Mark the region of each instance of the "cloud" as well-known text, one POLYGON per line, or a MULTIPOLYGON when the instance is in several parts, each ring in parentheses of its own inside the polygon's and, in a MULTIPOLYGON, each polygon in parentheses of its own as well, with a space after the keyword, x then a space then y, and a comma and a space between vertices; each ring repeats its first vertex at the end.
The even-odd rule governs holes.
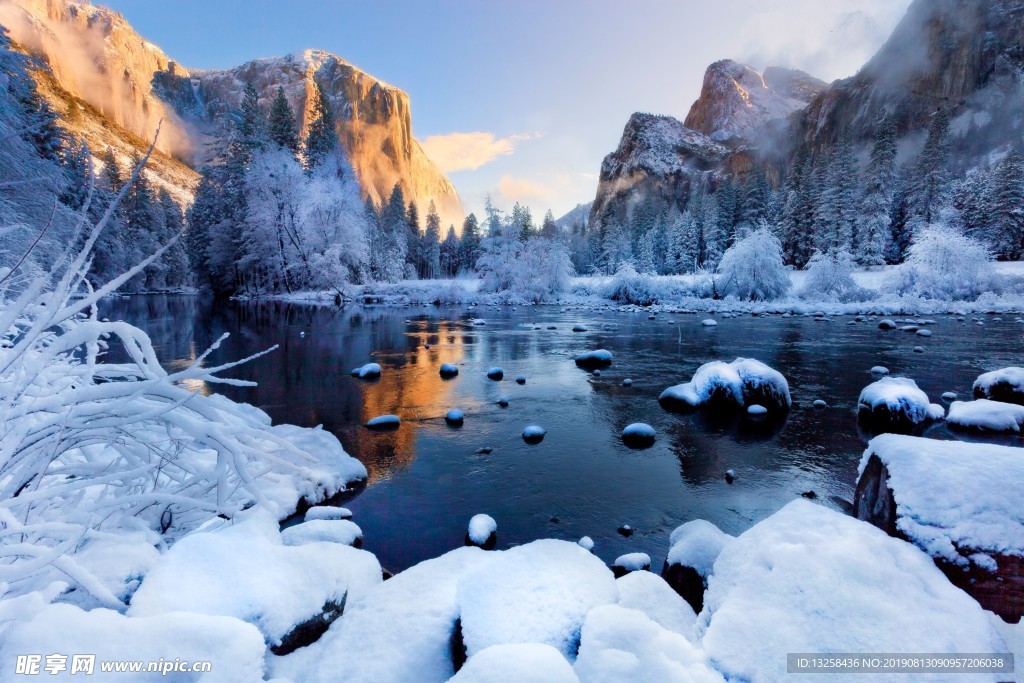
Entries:
POLYGON ((529 205, 539 203, 546 203, 551 201, 556 197, 556 193, 552 186, 535 181, 528 178, 516 177, 506 174, 500 180, 497 190, 499 196, 509 202, 518 202, 529 205))
POLYGON ((513 154, 516 146, 520 142, 541 137, 539 133, 517 134, 497 139, 493 133, 485 132, 457 132, 444 135, 429 136, 420 143, 430 160, 444 173, 463 170, 475 170, 499 157, 513 154))

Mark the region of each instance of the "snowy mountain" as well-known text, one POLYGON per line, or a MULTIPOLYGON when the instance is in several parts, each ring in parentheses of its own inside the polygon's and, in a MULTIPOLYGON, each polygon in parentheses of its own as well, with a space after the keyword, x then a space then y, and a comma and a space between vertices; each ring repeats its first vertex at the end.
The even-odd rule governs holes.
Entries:
POLYGON ((825 83, 799 70, 770 67, 762 74, 752 67, 726 59, 714 63, 706 69, 700 96, 693 104, 684 122, 687 128, 703 133, 718 141, 748 139, 768 122, 784 118, 804 108, 825 87, 825 83))
POLYGON ((563 215, 555 220, 556 225, 561 229, 566 230, 570 230, 575 226, 583 227, 587 224, 593 203, 589 202, 585 204, 578 204, 563 215))
MULTIPOLYGON (((385 200, 396 182, 401 184, 406 197, 424 205, 433 198, 445 220, 461 222, 462 210, 454 187, 426 156, 412 134, 409 95, 328 53, 314 50, 278 58, 255 60, 224 72, 186 69, 136 32, 120 13, 74 0, 3 0, 0 4, 0 22, 9 29, 12 39, 48 66, 54 84, 67 93, 52 92, 55 109, 65 114, 68 106, 56 100, 76 97, 104 119, 110 134, 89 141, 94 152, 119 143, 123 130, 142 140, 151 139, 157 122, 162 120, 159 149, 193 168, 208 160, 208 142, 219 135, 221 120, 236 112, 247 80, 257 86, 262 104, 266 106, 281 85, 304 131, 315 81, 324 89, 339 116, 338 135, 360 176, 364 192, 379 202, 385 200)), ((196 177, 181 170, 182 178, 166 179, 191 192, 196 177)), ((66 125, 82 133, 72 121, 66 125)))

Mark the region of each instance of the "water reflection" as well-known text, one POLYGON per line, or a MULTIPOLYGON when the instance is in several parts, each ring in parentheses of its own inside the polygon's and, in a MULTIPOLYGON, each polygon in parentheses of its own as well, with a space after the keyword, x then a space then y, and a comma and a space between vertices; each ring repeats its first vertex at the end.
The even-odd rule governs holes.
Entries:
MULTIPOLYGON (((804 492, 814 491, 819 502, 842 510, 851 498, 864 441, 857 429, 856 400, 876 364, 912 378, 934 399, 948 389, 966 394, 979 372, 1020 362, 1020 328, 1009 322, 979 327, 941 318, 927 341, 901 332, 880 332, 873 324, 845 325, 849 318, 822 323, 805 317, 724 319, 713 331, 699 326, 700 317, 586 312, 546 307, 514 309, 321 307, 270 302, 217 302, 185 296, 152 296, 104 301, 102 315, 134 321, 150 333, 162 361, 174 369, 190 363, 225 331, 232 334, 209 358, 211 365, 245 357, 276 344, 278 350, 227 374, 258 382, 257 388, 217 387, 231 398, 259 405, 277 422, 325 426, 370 470, 370 485, 348 504, 366 535, 366 544, 388 568, 396 570, 461 545, 469 516, 484 511, 497 519, 499 548, 541 537, 594 538, 598 555, 609 561, 623 552, 647 551, 659 566, 673 525, 703 517, 736 534, 804 492), (787 375, 796 404, 782 419, 752 418, 743 412, 674 414, 661 409, 656 399, 664 387, 688 380, 702 363, 741 356, 758 358, 787 375), (652 448, 632 451, 621 440, 622 429, 631 422, 649 422, 658 432, 652 448), (615 362, 598 377, 574 365, 574 356, 597 347, 612 350, 615 362), (377 434, 362 427, 368 419, 388 412, 403 417, 398 431, 377 434), (369 361, 382 365, 381 378, 367 382, 350 376, 351 369, 369 361), (519 436, 528 423, 547 428, 544 442, 530 447, 519 436), (452 430, 443 418, 451 407, 465 412, 465 426, 452 430), (443 362, 459 366, 459 376, 445 381, 438 371, 443 362), (506 372, 502 382, 487 380, 486 369, 498 365, 506 372), (629 540, 614 531, 625 522, 638 530, 629 540), (810 407, 818 397, 829 403, 823 411, 810 407), (731 486, 723 478, 727 468, 738 474, 731 486), (508 409, 496 405, 501 395, 510 397, 508 409), (919 343, 927 346, 924 355, 911 351, 919 343), (473 318, 486 318, 487 325, 473 326, 473 318), (590 331, 570 331, 579 322, 590 331)), ((924 430, 930 437, 984 439, 1021 445, 1022 438, 965 436, 938 424, 924 430)))

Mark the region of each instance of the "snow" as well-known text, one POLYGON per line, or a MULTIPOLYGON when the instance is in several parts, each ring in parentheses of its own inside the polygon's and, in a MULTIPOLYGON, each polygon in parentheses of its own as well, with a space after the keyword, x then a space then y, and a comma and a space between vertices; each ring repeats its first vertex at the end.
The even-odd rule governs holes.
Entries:
POLYGON ((362 540, 363 535, 359 526, 347 519, 313 519, 284 529, 281 533, 281 540, 285 546, 297 546, 320 542, 336 543, 351 546, 355 545, 362 540))
POLYGON ((340 679, 350 683, 443 683, 454 674, 451 656, 451 639, 459 614, 456 585, 465 573, 486 562, 491 554, 475 547, 464 547, 418 564, 377 585, 355 604, 347 604, 344 616, 333 623, 320 640, 287 656, 273 659, 270 665, 272 675, 306 683, 333 683, 340 679))
POLYGON ((578 545, 588 551, 592 550, 594 546, 594 542, 591 537, 587 536, 582 536, 577 543, 578 545))
POLYGON ((71 654, 96 654, 95 679, 101 679, 99 661, 211 661, 210 673, 196 675, 181 673, 167 675, 159 672, 123 676, 124 680, 141 681, 201 681, 205 683, 248 683, 263 680, 265 645, 263 635, 252 625, 231 617, 179 612, 147 617, 127 617, 115 611, 101 608, 88 611, 67 604, 52 604, 33 612, 31 620, 14 622, 0 628, 0 681, 15 681, 33 678, 15 674, 16 656, 35 653, 45 655, 56 653, 69 656, 65 663, 68 669, 56 677, 41 670, 40 677, 50 680, 75 680, 80 677, 90 679, 85 673, 71 674, 71 654))
POLYGON ((693 568, 702 577, 706 579, 712 572, 716 560, 724 548, 734 541, 735 537, 726 534, 713 524, 705 520, 692 520, 676 528, 670 535, 670 547, 666 561, 670 565, 679 565, 693 568))
POLYGON ((980 398, 1006 399, 1010 398, 1010 394, 1018 394, 1022 396, 1017 400, 1024 401, 1024 368, 1018 367, 1007 367, 982 374, 976 380, 973 385, 974 396, 980 398))
POLYGON ((870 371, 873 374, 884 375, 888 375, 889 371, 887 367, 881 366, 873 366, 870 371))
POLYGON ((441 365, 439 371, 442 376, 454 376, 459 374, 459 368, 455 365, 446 363, 441 365))
POLYGON ((540 440, 546 435, 546 431, 543 427, 535 425, 525 427, 522 433, 522 437, 527 440, 540 440))
POLYGON ((719 323, 713 319, 704 319, 701 324, 705 327, 716 327, 719 323))
POLYGON ((475 544, 481 546, 487 542, 491 535, 496 533, 497 527, 496 521, 490 516, 486 514, 476 514, 470 520, 468 526, 468 538, 475 544))
MULTIPOLYGON (((718 556, 697 624, 697 633, 706 654, 727 679, 757 682, 787 679, 785 653, 865 652, 942 653, 971 652, 1006 652, 1006 647, 978 603, 952 585, 927 555, 906 542, 891 537, 871 525, 805 500, 796 500, 742 534, 718 556)), ((914 673, 913 681, 949 680, 948 674, 935 676, 914 673)), ((910 680, 906 676, 874 674, 871 681, 910 680)), ((999 681, 999 675, 978 676, 978 680, 999 681)))
POLYGON ((613 353, 604 349, 589 351, 575 357, 575 361, 578 365, 595 367, 596 366, 604 366, 611 363, 613 359, 613 353))
POLYGON ((581 644, 575 670, 582 683, 619 683, 626 681, 669 683, 724 683, 722 676, 711 668, 704 653, 683 635, 663 627, 639 610, 616 605, 604 605, 590 611, 583 626, 581 644))
POLYGON ((462 410, 458 409, 450 409, 446 414, 445 418, 447 422, 452 423, 461 424, 464 420, 464 414, 462 410))
POLYGON ((353 516, 351 511, 345 507, 325 506, 315 506, 309 508, 305 514, 305 521, 318 520, 334 520, 349 519, 353 516))
POLYGON ((498 398, 497 402, 500 406, 507 407, 510 401, 509 396, 503 395, 498 398))
POLYGON ((401 420, 399 416, 391 414, 387 414, 373 418, 367 422, 365 426, 372 429, 375 428, 382 428, 395 427, 399 426, 401 420))
POLYGON ((633 423, 626 426, 622 433, 623 440, 630 443, 643 444, 650 444, 656 439, 656 431, 651 425, 644 423, 633 423))
POLYGON ((747 413, 751 415, 763 415, 767 413, 768 409, 763 406, 757 404, 753 404, 747 407, 747 413))
POLYGON ((1024 509, 1020 504, 1020 492, 1024 486, 1024 449, 988 444, 933 440, 915 437, 886 434, 872 439, 860 462, 859 473, 863 472, 871 456, 876 455, 888 469, 888 483, 897 504, 897 528, 928 554, 961 565, 967 564, 958 549, 1024 557, 1024 509))
POLYGON ((580 683, 572 667, 562 654, 549 645, 529 643, 518 643, 491 646, 471 657, 455 676, 450 679, 450 683, 580 683))
POLYGON ((649 569, 651 565, 651 559, 648 554, 640 552, 635 552, 619 556, 613 563, 613 567, 617 567, 631 572, 635 572, 649 569))
POLYGON ((458 601, 461 608, 462 630, 467 652, 471 656, 493 645, 512 643, 544 643, 554 647, 570 660, 575 658, 580 629, 587 612, 599 605, 615 602, 617 595, 615 580, 609 569, 595 556, 574 543, 548 539, 493 553, 489 562, 478 565, 460 579, 458 589, 458 601))
POLYGON ((783 375, 760 361, 753 359, 738 358, 731 363, 715 361, 704 364, 698 368, 690 382, 667 388, 658 399, 681 402, 693 408, 713 400, 729 401, 743 408, 748 400, 772 409, 786 409, 792 404, 787 381, 783 375))
POLYGON ((1024 406, 985 399, 979 399, 974 401, 954 401, 950 406, 946 419, 949 424, 972 429, 995 431, 1005 431, 1020 432, 1021 426, 1024 422, 1024 406))
POLYGON ((368 363, 360 367, 353 369, 351 375, 364 379, 378 378, 381 374, 381 366, 376 363, 368 363))
MULTIPOLYGON (((128 615, 134 617, 150 617, 175 612, 229 616, 254 624, 271 644, 276 644, 297 625, 319 614, 327 601, 355 602, 381 581, 381 567, 373 554, 336 543, 313 543, 295 546, 283 545, 276 518, 263 511, 255 510, 243 522, 229 523, 216 530, 193 533, 177 542, 147 575, 132 600, 128 615)), ((348 524, 342 521, 320 521, 301 524, 348 524)))
POLYGON ((877 411, 885 411, 890 416, 904 419, 913 424, 918 424, 928 419, 934 419, 930 402, 927 396, 912 379, 901 377, 884 377, 863 389, 858 400, 859 411, 871 411, 876 416, 880 415, 877 411))
POLYGON ((659 576, 648 571, 633 571, 616 580, 619 598, 617 604, 622 607, 641 611, 649 618, 664 628, 692 639, 696 616, 691 606, 682 598, 659 576))
POLYGON ((495 380, 500 380, 503 378, 504 372, 502 368, 498 367, 492 367, 487 371, 487 375, 490 379, 495 380))

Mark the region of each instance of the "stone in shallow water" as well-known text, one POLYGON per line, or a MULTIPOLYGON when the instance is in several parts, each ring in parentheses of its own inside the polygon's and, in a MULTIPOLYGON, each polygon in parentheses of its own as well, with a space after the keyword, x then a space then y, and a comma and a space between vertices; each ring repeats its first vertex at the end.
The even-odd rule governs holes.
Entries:
POLYGON ((491 367, 487 372, 487 377, 495 381, 499 381, 503 379, 504 373, 502 368, 498 367, 491 367))
POLYGON ((441 378, 449 378, 457 376, 459 373, 459 368, 452 364, 442 364, 439 370, 441 378))
POLYGON ((546 430, 542 427, 535 425, 530 425, 523 430, 522 437, 524 441, 530 444, 540 443, 546 434, 546 430))
POLYGON ((629 425, 623 430, 622 437, 624 443, 631 448, 647 448, 654 444, 656 437, 656 430, 648 424, 644 423, 634 423, 629 425))
POLYGON ((462 410, 456 409, 451 409, 446 414, 445 419, 448 424, 454 426, 461 426, 464 421, 464 414, 462 410))
POLYGON ((375 430, 382 430, 397 429, 400 424, 400 418, 396 415, 389 414, 376 417, 368 421, 365 426, 370 429, 375 430))

